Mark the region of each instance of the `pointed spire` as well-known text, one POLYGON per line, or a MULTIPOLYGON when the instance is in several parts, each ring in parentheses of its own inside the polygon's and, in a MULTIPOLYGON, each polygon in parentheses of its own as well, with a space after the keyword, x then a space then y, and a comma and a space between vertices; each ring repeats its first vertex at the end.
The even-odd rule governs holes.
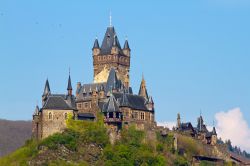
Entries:
POLYGON ((217 133, 215 127, 213 127, 212 135, 213 133, 213 135, 217 135, 217 133))
POLYGON ((139 91, 139 95, 143 97, 147 100, 149 99, 148 96, 147 90, 146 87, 146 83, 144 79, 144 75, 142 75, 142 79, 139 91))
POLYGON ((70 73, 70 68, 69 70, 69 74, 68 83, 67 87, 68 95, 72 95, 72 87, 70 73))
POLYGON ((97 37, 96 38, 94 42, 93 48, 91 49, 99 49, 100 47, 99 48, 99 43, 97 37))
POLYGON ((129 44, 127 39, 126 39, 124 44, 124 48, 122 49, 126 49, 130 50, 129 44))
POLYGON ((72 90, 71 77, 69 72, 68 84, 67 89, 68 90, 72 90))
POLYGON ((50 88, 48 79, 47 78, 45 85, 43 96, 48 96, 46 95, 50 94, 50 88))
POLYGON ((113 89, 118 90, 119 86, 119 83, 116 72, 114 68, 110 68, 112 69, 110 70, 106 86, 106 91, 109 92, 107 91, 112 91, 113 89))

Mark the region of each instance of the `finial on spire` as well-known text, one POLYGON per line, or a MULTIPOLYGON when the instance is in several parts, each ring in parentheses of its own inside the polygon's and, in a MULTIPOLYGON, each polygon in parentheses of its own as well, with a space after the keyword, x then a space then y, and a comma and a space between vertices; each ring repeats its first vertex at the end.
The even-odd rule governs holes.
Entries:
POLYGON ((70 66, 69 68, 69 76, 70 74, 70 66))
POLYGON ((112 14, 110 10, 109 23, 110 21, 110 27, 112 27, 112 14))

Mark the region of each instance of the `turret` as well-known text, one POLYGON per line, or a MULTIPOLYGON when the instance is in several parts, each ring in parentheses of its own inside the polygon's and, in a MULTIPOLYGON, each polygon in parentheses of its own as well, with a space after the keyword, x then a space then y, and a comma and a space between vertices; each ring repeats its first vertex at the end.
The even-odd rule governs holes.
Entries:
POLYGON ((42 102, 43 106, 46 101, 51 92, 50 89, 49 82, 47 78, 45 85, 44 91, 42 97, 42 102))
POLYGON ((178 113, 177 116, 177 128, 178 130, 181 126, 181 120, 180 113, 178 113))
POLYGON ((201 132, 203 127, 203 122, 204 124, 202 116, 200 115, 201 116, 197 118, 197 127, 200 132, 201 132))
POLYGON ((33 117, 36 116, 40 115, 39 114, 39 108, 37 104, 33 114, 33 117))
POLYGON ((152 111, 154 111, 154 102, 152 96, 150 96, 147 103, 147 108, 152 111))
POLYGON ((146 87, 146 81, 144 80, 144 76, 142 76, 142 79, 139 91, 139 95, 143 97, 147 100, 148 100, 148 95, 146 87))
POLYGON ((215 128, 214 126, 212 132, 211 145, 216 145, 217 143, 217 133, 215 128))
POLYGON ((100 53, 100 49, 98 40, 96 37, 92 50, 93 56, 99 55, 100 53))
POLYGON ((69 73, 68 84, 67 88, 68 94, 70 97, 72 94, 72 87, 70 74, 69 73))
POLYGON ((124 44, 123 53, 127 56, 129 57, 130 55, 130 50, 131 52, 129 45, 128 40, 126 39, 124 44))
POLYGON ((212 133, 213 135, 217 135, 217 133, 215 127, 213 127, 212 133))
POLYGON ((119 53, 118 40, 117 36, 115 34, 113 44, 111 50, 111 54, 118 54, 119 53))

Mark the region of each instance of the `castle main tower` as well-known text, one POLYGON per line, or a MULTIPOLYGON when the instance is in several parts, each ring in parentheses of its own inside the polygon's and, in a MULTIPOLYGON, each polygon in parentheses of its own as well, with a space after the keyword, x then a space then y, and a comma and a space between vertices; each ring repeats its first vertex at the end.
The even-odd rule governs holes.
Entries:
POLYGON ((130 65, 130 53, 131 51, 128 42, 128 40, 125 41, 124 46, 125 47, 121 48, 118 38, 116 34, 115 29, 114 27, 110 25, 107 29, 103 40, 100 48, 99 44, 98 39, 95 39, 94 45, 92 51, 93 57, 94 79, 94 83, 98 83, 107 82, 108 76, 111 69, 111 68, 115 68, 118 77, 127 88, 129 87, 130 77, 129 79, 130 65))

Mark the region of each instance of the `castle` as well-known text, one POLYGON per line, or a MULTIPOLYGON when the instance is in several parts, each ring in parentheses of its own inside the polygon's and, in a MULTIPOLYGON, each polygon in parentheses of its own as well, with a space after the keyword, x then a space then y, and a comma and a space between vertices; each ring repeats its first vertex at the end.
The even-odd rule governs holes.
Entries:
POLYGON ((174 130, 183 134, 186 134, 196 139, 201 140, 204 144, 215 145, 217 144, 217 133, 215 128, 214 126, 212 132, 208 131, 207 127, 204 123, 203 117, 200 115, 197 119, 197 127, 193 127, 192 123, 190 122, 183 123, 182 124, 180 115, 178 112, 177 117, 177 123, 175 128, 174 129, 174 130))
POLYGON ((155 119, 155 115, 154 102, 152 96, 149 97, 146 86, 146 81, 142 78, 138 95, 134 94, 131 86, 130 85, 130 78, 129 76, 130 70, 131 50, 127 39, 125 41, 123 49, 120 44, 114 27, 110 25, 107 29, 103 40, 101 46, 99 44, 98 39, 95 39, 92 51, 94 75, 94 82, 89 84, 82 84, 78 81, 75 94, 74 96, 70 74, 68 79, 67 92, 66 94, 54 94, 51 92, 48 78, 46 81, 43 95, 42 96, 42 105, 40 109, 37 105, 33 115, 32 128, 32 134, 34 139, 43 139, 55 133, 63 131, 66 127, 66 122, 67 118, 72 117, 77 120, 86 120, 95 121, 99 112, 101 112, 104 116, 104 122, 108 127, 114 131, 119 131, 122 127, 127 127, 131 125, 135 125, 137 129, 141 130, 154 128, 156 126, 155 119))
MULTIPOLYGON (((95 39, 92 51, 94 75, 93 82, 94 83, 86 84, 77 83, 75 95, 73 93, 70 74, 68 78, 67 93, 65 94, 54 94, 51 92, 48 78, 46 81, 44 91, 42 97, 42 106, 40 109, 37 105, 33 115, 32 128, 32 134, 34 139, 43 139, 55 133, 63 131, 66 127, 66 122, 67 118, 72 117, 76 120, 86 120, 93 121, 97 120, 97 114, 101 112, 104 116, 103 122, 113 131, 117 132, 124 127, 135 125, 138 130, 147 130, 156 128, 154 102, 152 96, 149 96, 147 91, 145 78, 142 78, 138 94, 134 94, 130 82, 129 74, 130 70, 131 50, 127 39, 122 49, 117 36, 114 26, 108 26, 103 40, 101 46, 99 44, 98 39, 95 39)), ((186 123, 181 122, 180 113, 177 116, 177 124, 174 131, 189 135, 200 140, 204 143, 214 145, 217 143, 217 134, 214 127, 211 133, 207 130, 206 126, 203 122, 202 116, 199 117, 197 127, 193 127, 190 122, 186 123)))

